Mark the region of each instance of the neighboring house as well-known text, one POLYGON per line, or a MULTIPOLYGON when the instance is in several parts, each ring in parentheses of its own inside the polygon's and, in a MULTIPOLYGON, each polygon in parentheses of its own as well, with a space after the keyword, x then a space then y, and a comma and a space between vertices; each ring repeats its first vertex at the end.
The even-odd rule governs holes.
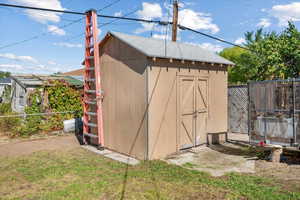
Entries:
POLYGON ((12 77, 11 75, 12 81, 12 99, 11 101, 12 105, 12 110, 16 112, 23 112, 26 105, 27 105, 28 99, 28 94, 34 90, 48 83, 48 81, 53 80, 63 80, 65 81, 76 88, 81 89, 83 88, 83 82, 75 78, 69 76, 55 75, 13 75, 12 77))
POLYGON ((84 69, 78 69, 76 70, 71 71, 63 73, 62 74, 62 75, 69 76, 83 76, 84 74, 84 69))
POLYGON ((11 78, 0 78, 0 103, 4 103, 5 101, 5 103, 10 101, 10 96, 11 82, 11 78))
MULTIPOLYGON (((216 133, 227 132, 227 67, 235 64, 216 54, 198 46, 182 43, 135 36, 110 31, 99 44, 100 54, 100 65, 102 90, 104 95, 103 105, 104 147, 141 159, 158 159, 182 150, 207 143, 208 133, 216 133)), ((89 121, 84 124, 96 122, 94 116, 90 116, 89 121)), ((96 107, 91 104, 88 111, 96 112, 96 107)), ((92 127, 86 135, 95 133, 92 127)))

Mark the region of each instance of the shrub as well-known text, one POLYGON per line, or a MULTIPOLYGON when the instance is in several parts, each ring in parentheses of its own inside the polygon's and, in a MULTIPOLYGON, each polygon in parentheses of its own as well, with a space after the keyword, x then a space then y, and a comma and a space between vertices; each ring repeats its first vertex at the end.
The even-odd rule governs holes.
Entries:
POLYGON ((11 137, 14 137, 18 135, 18 130, 17 132, 18 126, 19 128, 23 120, 18 117, 8 117, 10 116, 18 114, 13 112, 12 112, 8 112, 0 115, 4 116, 8 116, 6 117, 1 117, 0 120, 0 125, 1 131, 5 133, 7 135, 11 137))
POLYGON ((82 115, 81 93, 77 90, 71 87, 65 82, 55 80, 57 81, 51 81, 50 84, 52 86, 45 86, 45 91, 48 95, 48 104, 49 102, 48 109, 49 109, 53 112, 57 112, 76 111, 75 113, 69 113, 50 115, 52 116, 47 117, 47 121, 50 125, 50 127, 54 130, 58 130, 63 128, 63 121, 66 120, 74 118, 82 115))
MULTIPOLYGON (((47 84, 41 88, 35 90, 28 95, 28 106, 26 106, 25 111, 26 116, 23 118, 0 118, 0 128, 3 127, 3 130, 9 132, 8 135, 12 137, 17 136, 27 137, 40 132, 48 132, 52 130, 61 130, 63 127, 63 121, 65 120, 74 118, 82 115, 82 111, 81 96, 80 92, 76 90, 71 87, 66 83, 62 81, 52 81, 47 84), (52 115, 37 115, 41 113, 63 112, 67 111, 77 111, 73 113, 56 114, 52 115)), ((0 113, 7 115, 12 114, 10 104, 0 104, 0 113)))
POLYGON ((11 108, 11 104, 9 103, 0 103, 0 114, 2 115, 6 113, 12 112, 11 108))

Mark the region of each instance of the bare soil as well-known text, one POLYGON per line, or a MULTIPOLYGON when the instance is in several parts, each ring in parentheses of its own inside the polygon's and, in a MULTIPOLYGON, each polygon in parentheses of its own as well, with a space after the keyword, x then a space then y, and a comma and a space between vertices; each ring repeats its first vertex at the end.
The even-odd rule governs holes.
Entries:
POLYGON ((282 185, 284 190, 299 192, 300 190, 300 165, 298 164, 277 163, 273 163, 268 161, 262 160, 257 160, 255 164, 255 171, 257 172, 254 174, 263 177, 271 178, 281 185, 282 185))
POLYGON ((17 141, 15 140, 12 142, 1 144, 0 145, 0 156, 8 156, 6 157, 17 156, 28 155, 32 153, 40 151, 55 150, 69 150, 74 148, 79 147, 79 143, 74 135, 69 135, 65 136, 58 136, 47 138, 28 140, 27 141, 21 140, 17 141))

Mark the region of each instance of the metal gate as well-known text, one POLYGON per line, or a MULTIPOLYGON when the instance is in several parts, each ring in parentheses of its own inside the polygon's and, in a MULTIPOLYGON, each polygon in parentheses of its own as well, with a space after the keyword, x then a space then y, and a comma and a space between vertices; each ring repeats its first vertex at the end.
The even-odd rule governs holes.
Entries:
POLYGON ((246 85, 240 85, 236 86, 229 86, 228 91, 228 124, 229 132, 236 133, 241 133, 248 134, 248 86, 246 85))

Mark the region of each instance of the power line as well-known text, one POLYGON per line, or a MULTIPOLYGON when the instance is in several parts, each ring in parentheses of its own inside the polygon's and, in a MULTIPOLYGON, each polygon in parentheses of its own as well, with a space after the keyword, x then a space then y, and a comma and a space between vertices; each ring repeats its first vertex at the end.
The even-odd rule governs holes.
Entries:
POLYGON ((98 11, 100 12, 101 11, 108 8, 121 1, 122 0, 117 0, 107 5, 102 8, 97 10, 98 11))
MULTIPOLYGON (((101 28, 105 26, 110 25, 111 25, 111 24, 116 22, 120 20, 121 19, 116 19, 109 22, 104 23, 100 24, 102 23, 98 23, 100 29, 101 28)), ((63 41, 66 42, 67 42, 80 37, 84 35, 86 33, 84 32, 81 33, 76 35, 66 40, 63 41)), ((122 16, 124 17, 128 16, 132 14, 138 10, 138 8, 136 8, 136 9, 125 14, 122 16)))
POLYGON ((218 41, 234 46, 247 50, 251 51, 251 50, 247 48, 233 43, 222 39, 208 34, 195 30, 191 28, 189 28, 185 26, 179 25, 178 23, 178 27, 183 30, 187 30, 193 32, 204 36, 218 41))
POLYGON ((33 36, 27 39, 22 40, 17 42, 11 43, 0 47, 0 49, 2 49, 10 47, 17 45, 33 40, 37 39, 49 33, 53 33, 58 30, 61 29, 65 28, 76 23, 80 22, 83 19, 80 19, 76 20, 62 26, 58 26, 58 27, 50 31, 44 32, 40 34, 33 36))
MULTIPOLYGON (((167 56, 167 41, 168 33, 169 23, 166 27, 165 35, 164 42, 164 48, 165 56, 167 56)), ((168 13, 167 19, 169 22, 170 15, 170 11, 167 7, 167 15, 168 13)), ((164 1, 166 4, 166 0, 164 1)), ((170 0, 170 4, 171 2, 171 0, 170 0)))
MULTIPOLYGON (((150 23, 156 23, 162 25, 169 25, 174 23, 168 21, 154 20, 149 20, 136 18, 132 18, 123 16, 117 16, 103 15, 97 14, 98 17, 115 19, 141 22, 150 23)), ((10 4, 6 4, 0 3, 0 6, 13 7, 27 9, 31 9, 44 11, 53 12, 63 13, 70 14, 85 15, 86 13, 72 11, 60 10, 41 8, 33 7, 16 5, 10 4)), ((201 32, 185 26, 178 24, 178 27, 183 30, 188 30, 190 31, 201 35, 221 42, 247 50, 251 50, 247 48, 233 43, 214 36, 201 32)), ((1 49, 15 45, 38 38, 40 36, 35 36, 28 39, 18 42, 0 47, 0 49, 1 49)), ((117 0, 105 7, 107 7, 111 6, 115 3, 120 1, 121 0, 117 0)), ((74 23, 72 21, 71 23, 64 26, 58 28, 60 28, 65 27, 74 23)), ((46 33, 41 34, 45 36, 46 33)))
POLYGON ((0 6, 11 7, 17 8, 28 9, 43 11, 54 12, 61 13, 70 14, 85 15, 85 13, 71 11, 65 10, 49 9, 45 8, 35 7, 26 6, 18 5, 10 4, 0 3, 0 6))
MULTIPOLYGON (((112 21, 101 24, 99 24, 99 27, 103 27, 113 23, 120 20, 121 19, 114 19, 116 20, 112 20, 112 21)), ((135 9, 127 13, 122 16, 123 18, 128 16, 136 12, 137 10, 138 12, 138 8, 135 9)))
MULTIPOLYGON (((44 11, 51 12, 55 12, 69 14, 82 15, 86 15, 86 13, 80 12, 70 11, 62 10, 50 9, 34 7, 17 5, 0 3, 0 6, 12 7, 26 9, 30 9, 44 11)), ((165 22, 158 20, 149 20, 136 18, 122 17, 118 16, 104 15, 99 14, 96 16, 104 18, 119 19, 125 20, 142 22, 151 23, 167 24, 169 23, 170 25, 170 22, 165 22)), ((114 2, 117 2, 121 0, 118 0, 114 2)), ((112 5, 114 4, 110 4, 110 6, 112 5)), ((108 7, 107 5, 106 7, 108 7)))
MULTIPOLYGON (((85 17, 72 21, 69 23, 62 26, 58 26, 58 27, 50 31, 44 32, 38 35, 36 35, 27 39, 26 39, 16 42, 6 45, 0 47, 0 50, 4 48, 6 48, 24 43, 30 41, 34 40, 49 33, 49 32, 52 33, 60 29, 62 29, 72 25, 81 21, 85 17)), ((18 8, 29 9, 45 11, 54 12, 62 12, 61 10, 57 10, 41 8, 24 6, 19 5, 7 4, 0 3, 0 6, 14 7, 18 8)), ((101 11, 117 3, 122 0, 117 0, 107 5, 102 8, 97 10, 97 11, 101 11)), ((77 14, 80 12, 67 11, 63 11, 63 13, 73 14, 77 14)), ((84 14, 85 16, 85 13, 84 14)))

